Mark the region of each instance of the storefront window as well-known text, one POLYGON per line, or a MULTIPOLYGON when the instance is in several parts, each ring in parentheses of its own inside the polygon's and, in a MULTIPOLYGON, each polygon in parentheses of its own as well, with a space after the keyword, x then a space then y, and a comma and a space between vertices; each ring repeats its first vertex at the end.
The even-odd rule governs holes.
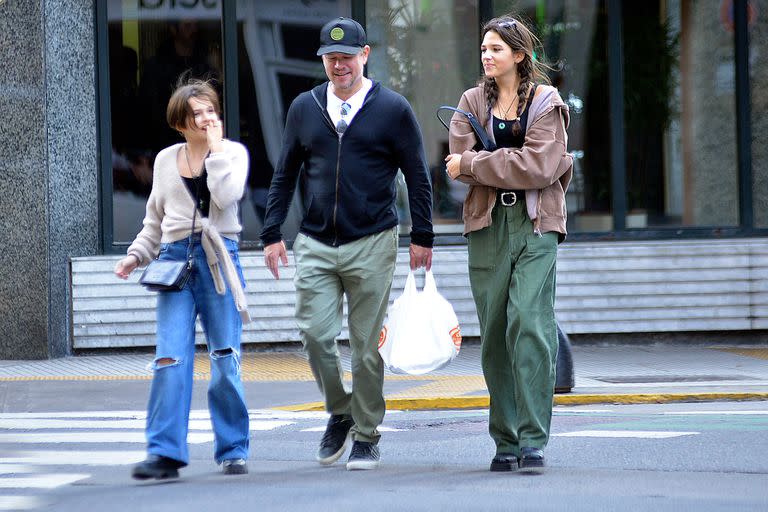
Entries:
POLYGON ((768 110, 768 67, 764 65, 766 55, 768 55, 768 13, 764 2, 761 9, 758 13, 757 6, 760 2, 749 1, 748 18, 750 47, 749 54, 749 72, 751 87, 751 121, 752 141, 751 146, 752 154, 751 158, 753 178, 753 211, 755 228, 768 228, 768 143, 768 118, 765 114, 768 110))
MULTIPOLYGON (((349 16, 351 9, 349 0, 261 0, 257 2, 241 0, 237 4, 238 25, 240 132, 241 142, 248 147, 251 159, 251 166, 247 192, 241 206, 244 241, 257 241, 263 224, 267 194, 274 168, 280 153, 284 122, 289 106, 296 96, 327 80, 320 57, 316 55, 321 27, 328 21, 339 16, 349 16)), ((282 230, 284 237, 291 241, 298 231, 303 209, 297 194, 282 230)))
POLYGON ((557 87, 570 112, 569 149, 574 155, 573 178, 566 195, 569 232, 594 232, 613 230, 613 219, 611 211, 611 144, 609 127, 607 25, 607 13, 604 1, 585 1, 577 2, 562 0, 545 1, 525 0, 521 1, 493 1, 493 15, 498 16, 510 13, 523 19, 540 38, 545 53, 540 57, 553 68, 549 75, 552 85, 557 87))
MULTIPOLYGON (((478 2, 474 0, 435 0, 428 2, 413 0, 367 0, 365 9, 368 35, 372 50, 368 65, 368 76, 405 96, 413 107, 423 135, 425 150, 432 177, 434 194, 433 217, 435 233, 461 234, 461 207, 466 191, 466 185, 446 179, 444 158, 448 153, 448 133, 435 116, 437 107, 444 105, 456 106, 463 91, 476 83, 480 71, 478 2)), ((404 179, 399 175, 398 211, 403 232, 408 233, 410 223, 404 179)))
POLYGON ((738 182, 735 122, 735 85, 733 33, 719 2, 699 2, 691 0, 668 0, 664 2, 623 2, 626 143, 627 227, 722 226, 738 226, 738 182))
POLYGON ((113 241, 129 243, 140 230, 152 182, 152 168, 155 155, 164 147, 183 140, 180 135, 168 127, 165 117, 167 102, 180 75, 186 73, 190 76, 213 80, 220 93, 223 73, 221 46, 221 13, 220 2, 173 2, 134 0, 109 0, 107 6, 109 49, 110 97, 112 137, 113 217, 113 241))
MULTIPOLYGON (((622 2, 625 140, 627 228, 691 226, 732 226, 738 223, 733 37, 719 2, 672 1, 622 2)), ((548 61, 563 67, 549 76, 570 108, 569 149, 575 154, 574 178, 567 195, 570 231, 595 232, 612 230, 610 115, 608 97, 607 7, 605 1, 575 2, 555 0, 494 2, 494 16, 513 11, 531 22, 543 41, 548 61)))
MULTIPOLYGON (((735 119, 735 86, 732 2, 699 2, 692 0, 655 0, 647 2, 622 2, 622 7, 627 229, 737 226, 739 209, 735 119)), ((129 243, 140 229, 151 184, 153 158, 160 149, 183 139, 165 121, 165 105, 180 74, 209 79, 223 93, 222 0, 171 2, 164 0, 107 0, 106 5, 108 23, 112 169, 112 242, 129 243)), ((433 219, 437 234, 460 235, 462 203, 467 186, 446 179, 443 160, 448 151, 448 133, 435 117, 437 106, 457 104, 462 92, 477 83, 481 73, 480 58, 481 0, 365 0, 366 26, 372 51, 367 68, 368 76, 404 95, 413 106, 422 131, 434 192, 433 219)), ((246 246, 255 246, 262 226, 267 191, 280 150, 284 120, 290 102, 300 93, 327 79, 316 53, 320 26, 335 16, 351 16, 353 0, 237 0, 239 139, 250 149, 251 171, 241 210, 246 246)), ((574 155, 574 176, 566 197, 569 232, 607 232, 613 230, 609 70, 607 41, 608 19, 606 0, 493 0, 492 16, 513 12, 531 25, 542 41, 541 59, 553 66, 549 77, 570 109, 569 148, 574 155)), ((762 141, 768 132, 767 121, 758 115, 768 108, 766 67, 755 65, 766 50, 766 19, 749 3, 754 220, 756 228, 768 228, 768 151, 762 141)), ((298 230, 302 209, 298 192, 282 231, 290 241, 298 230)), ((398 208, 403 232, 408 232, 410 223, 404 179, 399 178, 398 208)))

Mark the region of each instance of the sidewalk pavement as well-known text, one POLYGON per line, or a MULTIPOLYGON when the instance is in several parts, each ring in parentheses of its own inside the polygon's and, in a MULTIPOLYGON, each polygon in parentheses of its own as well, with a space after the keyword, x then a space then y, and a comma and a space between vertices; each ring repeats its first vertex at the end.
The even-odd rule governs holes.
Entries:
MULTIPOLYGON (((768 400, 768 343, 764 345, 735 346, 691 344, 574 345, 573 350, 575 385, 571 392, 554 395, 556 405, 575 405, 605 403, 658 403, 682 401, 743 400, 768 400)), ((427 409, 488 408, 489 399, 480 364, 480 345, 465 343, 456 359, 445 368, 423 376, 408 376, 385 373, 385 393, 388 409, 412 410, 427 409)), ((150 353, 77 356, 43 361, 0 361, 0 381, 103 381, 150 380, 153 374, 146 368, 154 356, 150 353)), ((302 402, 295 397, 318 396, 304 352, 294 347, 288 350, 243 352, 242 374, 248 395, 263 394, 277 401, 275 383, 303 383, 313 393, 293 394, 274 408, 297 411, 324 409, 321 402, 302 402)), ((198 352, 195 363, 195 380, 208 380, 210 370, 208 354, 198 352)), ((342 364, 351 383, 349 350, 341 346, 342 364)))

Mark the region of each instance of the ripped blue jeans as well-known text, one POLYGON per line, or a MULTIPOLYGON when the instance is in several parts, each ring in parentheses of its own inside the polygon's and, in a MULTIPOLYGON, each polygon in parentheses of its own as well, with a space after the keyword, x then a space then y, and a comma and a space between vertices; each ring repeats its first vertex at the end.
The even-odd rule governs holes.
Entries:
MULTIPOLYGON (((195 322, 198 315, 206 336, 210 363, 210 380, 208 388, 208 403, 214 434, 214 456, 217 463, 228 459, 247 458, 249 450, 249 418, 240 375, 240 347, 242 323, 229 288, 223 296, 217 293, 199 238, 193 244, 194 267, 190 278, 183 290, 176 292, 159 292, 157 298, 157 338, 156 355, 153 365, 154 374, 149 398, 146 431, 148 453, 168 457, 187 464, 189 460, 187 438, 193 383, 193 367, 195 351, 195 322)), ((186 260, 188 240, 162 244, 159 258, 163 260, 186 260)), ((242 281, 244 281, 239 259, 237 242, 224 238, 225 243, 242 281)))

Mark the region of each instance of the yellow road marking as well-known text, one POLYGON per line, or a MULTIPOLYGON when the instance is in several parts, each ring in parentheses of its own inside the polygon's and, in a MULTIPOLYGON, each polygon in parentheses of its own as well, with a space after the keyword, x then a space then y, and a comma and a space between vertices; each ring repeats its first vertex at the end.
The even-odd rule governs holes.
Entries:
MULTIPOLYGON (((623 404, 638 404, 709 401, 728 401, 768 400, 768 393, 712 393, 678 393, 656 394, 582 394, 556 395, 554 399, 554 405, 623 404)), ((397 398, 386 398, 387 409, 396 410, 456 409, 486 409, 489 405, 489 396, 470 396, 463 397, 397 398)), ((325 405, 321 402, 309 402, 311 403, 298 404, 276 407, 272 409, 291 411, 323 411, 325 405)))
POLYGON ((740 355, 757 359, 768 360, 768 348, 719 348, 714 348, 721 351, 740 355))

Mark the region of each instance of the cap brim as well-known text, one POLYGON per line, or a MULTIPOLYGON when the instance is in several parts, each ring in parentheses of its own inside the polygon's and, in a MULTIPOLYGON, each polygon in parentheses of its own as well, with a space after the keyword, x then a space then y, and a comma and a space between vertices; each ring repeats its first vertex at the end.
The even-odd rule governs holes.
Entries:
POLYGON ((360 46, 353 46, 337 44, 338 45, 330 45, 321 47, 317 52, 317 55, 320 56, 330 53, 343 53, 353 55, 357 54, 364 48, 360 46))

